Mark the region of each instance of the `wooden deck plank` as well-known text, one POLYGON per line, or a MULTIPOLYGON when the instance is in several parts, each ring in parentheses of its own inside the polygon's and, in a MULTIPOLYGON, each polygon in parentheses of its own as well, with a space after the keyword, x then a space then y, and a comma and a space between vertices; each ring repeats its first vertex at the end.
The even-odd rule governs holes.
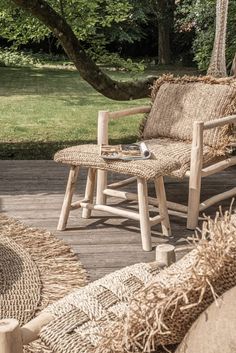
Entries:
MULTIPOLYGON (((12 161, 2 160, 0 164, 0 211, 8 215, 19 219, 29 225, 52 231, 58 238, 63 239, 72 247, 87 270, 92 281, 119 268, 138 262, 144 262, 153 261, 155 257, 155 251, 147 252, 142 251, 139 227, 137 222, 109 215, 96 211, 90 219, 81 219, 81 210, 73 211, 70 216, 67 230, 63 232, 56 231, 57 224, 66 184, 68 173, 68 167, 64 165, 58 165, 52 161, 12 161)), ((170 216, 173 236, 169 238, 160 235, 160 226, 153 227, 152 236, 153 245, 168 242, 177 245, 177 259, 190 250, 185 239, 193 233, 185 228, 187 220, 170 216)), ((236 176, 236 167, 203 180, 202 191, 202 200, 210 197, 216 192, 223 192, 235 186, 236 176)), ((187 180, 179 181, 174 179, 166 178, 166 188, 167 196, 172 202, 187 202, 187 180)), ((86 179, 86 170, 82 170, 76 192, 75 199, 82 198, 86 179)), ((119 175, 111 174, 110 183, 121 179, 119 175)), ((217 205, 207 210, 207 214, 213 215, 217 209, 217 205)), ((149 193, 152 197, 155 193, 154 185, 150 184, 149 193)), ((229 207, 230 200, 226 200, 222 203, 225 208, 229 207)), ((135 184, 128 187, 129 191, 135 191, 135 184)), ((111 204, 117 201, 111 198, 111 204)), ((129 207, 134 208, 133 203, 129 207)))

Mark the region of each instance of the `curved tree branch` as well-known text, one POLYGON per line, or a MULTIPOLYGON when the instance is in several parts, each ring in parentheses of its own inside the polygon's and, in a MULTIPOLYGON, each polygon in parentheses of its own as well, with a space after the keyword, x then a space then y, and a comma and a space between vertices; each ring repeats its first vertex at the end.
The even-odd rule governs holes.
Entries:
POLYGON ((85 51, 72 29, 63 17, 56 12, 45 0, 11 0, 12 2, 38 19, 47 26, 58 39, 70 59, 75 65, 75 66, 80 73, 82 78, 95 88, 99 92, 109 98, 116 100, 127 100, 143 98, 149 96, 150 92, 150 88, 155 78, 152 76, 142 80, 137 80, 122 82, 113 80, 100 69, 91 58, 87 55, 85 51))

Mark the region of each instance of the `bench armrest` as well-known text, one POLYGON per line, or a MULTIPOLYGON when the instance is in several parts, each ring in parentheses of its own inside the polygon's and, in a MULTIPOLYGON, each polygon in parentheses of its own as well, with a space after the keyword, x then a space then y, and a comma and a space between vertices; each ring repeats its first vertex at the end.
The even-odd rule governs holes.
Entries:
POLYGON ((190 188, 196 188, 196 185, 200 186, 201 178, 201 173, 203 157, 203 136, 204 130, 210 129, 228 124, 236 124, 236 115, 231 115, 233 116, 228 116, 205 123, 202 121, 195 121, 193 125, 193 135, 191 153, 190 177, 190 188))
POLYGON ((206 123, 204 123, 203 129, 205 130, 210 129, 221 126, 228 124, 232 124, 235 123, 236 125, 236 115, 230 115, 232 116, 228 116, 221 118, 210 121, 206 123))
POLYGON ((138 107, 130 108, 129 109, 111 112, 107 111, 99 111, 98 116, 98 126, 97 143, 100 144, 108 144, 108 126, 109 120, 113 120, 132 115, 141 114, 142 114, 150 112, 151 108, 150 106, 142 106, 138 107))

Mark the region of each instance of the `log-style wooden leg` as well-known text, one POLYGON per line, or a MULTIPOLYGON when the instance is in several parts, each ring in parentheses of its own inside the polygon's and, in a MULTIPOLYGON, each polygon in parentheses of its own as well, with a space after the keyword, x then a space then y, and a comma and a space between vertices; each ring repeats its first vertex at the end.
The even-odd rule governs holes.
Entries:
POLYGON ((0 320, 0 352, 3 353, 23 353, 23 345, 21 333, 18 321, 14 319, 3 319, 5 320, 0 320))
MULTIPOLYGON (((85 195, 83 202, 93 203, 94 187, 95 185, 96 171, 95 169, 89 168, 88 173, 86 186, 85 195)), ((83 208, 82 214, 82 218, 90 218, 91 214, 91 209, 83 208)))
POLYGON ((193 130, 193 137, 191 155, 190 175, 189 182, 189 190, 188 205, 187 228, 190 229, 194 229, 197 227, 199 214, 200 197, 201 187, 201 176, 203 153, 203 122, 195 122, 193 130))
POLYGON ((71 203, 76 184, 76 182, 78 177, 79 167, 77 166, 71 166, 68 179, 66 190, 63 203, 59 220, 57 228, 57 230, 61 230, 59 231, 65 230, 71 206, 71 203))
MULTIPOLYGON (((97 141, 98 145, 102 145, 103 144, 107 145, 108 143, 108 129, 109 115, 109 111, 99 111, 98 116, 98 123, 97 128, 98 126, 97 137, 97 141)), ((106 203, 106 197, 103 193, 103 192, 107 187, 107 171, 99 170, 97 172, 97 183, 96 200, 96 204, 101 205, 105 205, 106 203)))
POLYGON ((107 187, 107 171, 102 170, 98 170, 97 173, 97 185, 96 200, 96 204, 101 205, 107 204, 106 203, 106 197, 103 193, 103 192, 107 187))
POLYGON ((43 327, 50 323, 54 318, 55 317, 51 314, 47 312, 41 312, 41 313, 21 327, 21 333, 22 337, 23 345, 27 345, 32 342, 38 339, 41 331, 43 327))
POLYGON ((156 247, 156 260, 159 264, 161 266, 169 266, 174 263, 176 262, 175 249, 176 248, 172 245, 168 244, 161 244, 156 247))
POLYGON ((197 183, 189 182, 189 188, 188 207, 187 224, 187 228, 193 230, 197 227, 198 223, 199 213, 200 197, 201 189, 201 178, 200 176, 199 180, 195 180, 196 182, 197 183), (191 188, 190 186, 191 183, 191 188))
POLYGON ((163 217, 163 220, 161 221, 162 231, 164 235, 171 235, 171 230, 168 212, 167 205, 165 189, 164 184, 163 177, 160 177, 154 180, 156 194, 158 202, 160 216, 163 217))
POLYGON ((143 250, 147 251, 151 251, 152 249, 151 236, 151 230, 149 216, 148 194, 147 187, 147 183, 145 179, 141 178, 137 178, 138 200, 139 208, 140 224, 142 243, 143 250))

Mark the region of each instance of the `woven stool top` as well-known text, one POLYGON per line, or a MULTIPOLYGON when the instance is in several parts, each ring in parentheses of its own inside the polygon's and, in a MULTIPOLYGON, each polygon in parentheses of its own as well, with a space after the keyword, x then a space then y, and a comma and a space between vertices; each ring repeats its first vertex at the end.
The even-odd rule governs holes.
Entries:
POLYGON ((15 318, 22 324, 23 324, 31 319, 37 308, 40 300, 41 287, 41 283, 38 268, 28 253, 11 239, 0 235, 0 318, 15 318))
MULTIPOLYGON (((191 146, 191 142, 178 141, 168 138, 161 138, 144 141, 152 154, 151 158, 146 160, 123 161, 115 160, 109 161, 102 158, 99 154, 99 145, 82 145, 70 147, 57 152, 54 157, 54 161, 68 164, 89 167, 111 171, 123 174, 128 174, 147 179, 148 180, 167 175, 182 178, 190 166, 191 146)), ((212 147, 205 146, 203 151, 204 157, 204 163, 208 163, 216 159, 212 147)))

